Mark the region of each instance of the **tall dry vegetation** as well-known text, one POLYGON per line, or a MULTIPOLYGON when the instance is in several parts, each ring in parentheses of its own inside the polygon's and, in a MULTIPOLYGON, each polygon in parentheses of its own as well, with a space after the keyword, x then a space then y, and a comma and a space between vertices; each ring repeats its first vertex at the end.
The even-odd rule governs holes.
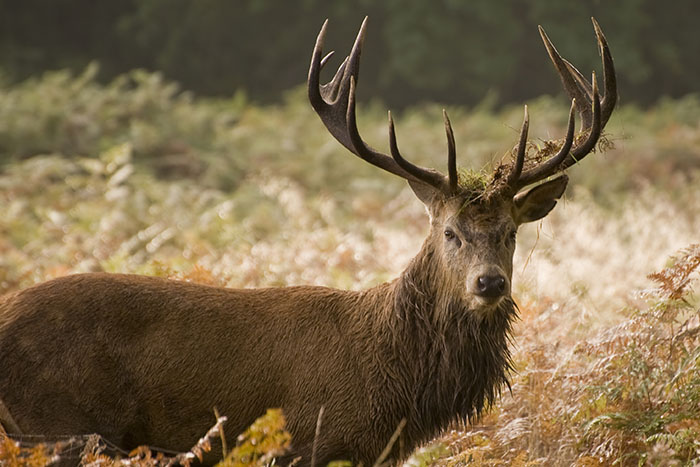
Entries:
MULTIPOLYGON (((394 277, 418 250, 427 229, 425 214, 399 180, 392 180, 340 150, 325 133, 299 92, 291 93, 285 105, 263 108, 242 102, 198 101, 180 93, 154 75, 135 74, 103 88, 89 74, 76 78, 57 74, 0 92, 0 160, 6 161, 0 173, 0 293, 12 291, 53 277, 84 271, 135 272, 235 287, 312 283, 358 290, 394 277)), ((457 427, 414 454, 410 465, 640 465, 692 465, 700 462, 700 366, 697 286, 700 248, 700 100, 692 97, 660 103, 648 111, 622 106, 606 130, 615 148, 589 158, 576 169, 568 196, 543 223, 521 229, 515 263, 514 294, 522 312, 513 349, 517 367, 511 390, 475 427, 457 427)), ((520 119, 520 108, 498 111, 451 109, 462 166, 488 167, 509 150, 520 119)), ((440 164, 443 140, 437 105, 405 111, 400 122, 405 147, 424 165, 440 164)), ((268 454, 285 445, 275 413, 240 439, 241 451, 232 446, 225 465, 266 462, 268 454), (269 452, 246 451, 246 439, 270 448, 269 452), (269 445, 259 440, 260 432, 272 435, 269 445)), ((539 117, 530 134, 545 137, 562 133, 567 110, 549 98, 530 103, 539 117)), ((9 439, 0 444, 0 461, 39 466, 53 455, 55 446, 20 449, 9 439)), ((384 114, 373 106, 358 118, 371 144, 382 147, 386 140, 384 114)), ((149 465, 170 460, 144 450, 132 453, 134 464, 149 465)), ((108 463, 96 444, 85 453, 108 463)))

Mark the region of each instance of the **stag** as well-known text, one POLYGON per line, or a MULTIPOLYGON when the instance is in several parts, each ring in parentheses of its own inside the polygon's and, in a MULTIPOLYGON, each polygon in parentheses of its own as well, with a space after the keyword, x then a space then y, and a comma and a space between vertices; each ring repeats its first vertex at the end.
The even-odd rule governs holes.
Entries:
POLYGON ((598 23, 593 21, 604 72, 604 97, 600 97, 595 75, 590 82, 558 52, 540 27, 542 40, 572 102, 566 135, 556 153, 547 157, 529 157, 527 107, 512 162, 500 165, 486 185, 472 183, 458 173, 454 138, 449 118, 444 114, 448 153, 447 175, 408 162, 399 151, 391 113, 388 121, 390 156, 368 146, 357 131, 355 90, 366 27, 366 18, 350 52, 328 84, 321 85, 319 75, 332 53, 321 58, 327 22, 322 27, 313 50, 308 79, 309 101, 333 137, 357 157, 404 179, 429 212, 430 231, 420 251, 398 278, 361 292, 307 286, 255 289, 220 288, 143 276, 96 273, 61 277, 0 298, 0 419, 9 433, 51 435, 95 433, 126 450, 145 444, 177 451, 187 450, 213 422, 212 408, 229 417, 225 433, 240 433, 269 407, 282 407, 293 442, 285 461, 298 458, 302 466, 342 459, 371 464, 379 457, 400 425, 402 443, 396 443, 389 459, 396 460, 455 421, 472 421, 500 395, 512 368, 508 344, 517 308, 511 296, 512 263, 518 226, 547 216, 564 192, 568 179, 562 172, 592 152, 617 102, 616 79, 610 50, 598 23), (581 133, 575 137, 575 112, 581 116, 581 133))

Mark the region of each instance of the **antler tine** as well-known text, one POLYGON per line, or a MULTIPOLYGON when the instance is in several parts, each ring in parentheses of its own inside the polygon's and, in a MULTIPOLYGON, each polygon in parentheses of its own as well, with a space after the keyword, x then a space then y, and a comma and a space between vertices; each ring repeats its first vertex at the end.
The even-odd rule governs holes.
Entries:
POLYGON ((603 70, 603 76, 604 96, 601 105, 601 126, 604 128, 612 113, 617 101, 618 96, 615 70, 611 52, 606 39, 597 21, 592 17, 591 19, 593 24, 599 47, 599 52, 602 56, 603 70))
POLYGON ((393 122, 390 126, 390 137, 394 139, 392 153, 392 157, 377 151, 364 142, 358 131, 355 110, 356 101, 355 93, 359 70, 360 57, 366 31, 367 17, 365 17, 352 48, 350 55, 343 61, 330 82, 324 85, 320 84, 320 71, 329 59, 331 54, 321 59, 322 52, 328 21, 325 21, 317 38, 312 55, 308 78, 308 93, 311 104, 331 134, 346 148, 367 162, 410 181, 421 181, 447 193, 449 188, 446 177, 434 170, 417 166, 403 159, 396 148, 393 122))
POLYGON ((323 25, 317 37, 313 52, 307 80, 309 101, 328 130, 342 145, 352 152, 371 163, 405 178, 405 172, 401 170, 389 156, 379 153, 368 146, 360 139, 359 134, 353 135, 357 130, 354 115, 354 85, 350 82, 356 80, 359 73, 359 58, 366 28, 366 17, 359 31, 350 55, 344 59, 331 81, 324 85, 320 85, 320 71, 330 58, 330 54, 321 59, 323 46, 328 25, 328 20, 324 21, 323 25))
POLYGON ((590 130, 589 134, 585 141, 572 149, 570 154, 564 158, 559 166, 560 170, 566 169, 580 160, 593 150, 613 110, 617 100, 616 79, 612 57, 609 47, 600 27, 595 19, 591 17, 592 20, 603 64, 605 95, 601 103, 594 72, 590 84, 572 64, 561 57, 558 53, 542 28, 540 26, 540 32, 551 59, 555 66, 569 95, 576 99, 580 95, 585 96, 585 103, 581 105, 577 102, 576 106, 583 120, 582 130, 590 130))
POLYGON ((581 88, 585 93, 587 97, 587 102, 589 106, 592 101, 592 89, 591 85, 580 72, 580 71, 573 66, 568 60, 562 59, 572 76, 575 80, 579 88, 581 88))
MULTIPOLYGON (((569 128, 567 131, 567 139, 558 154, 531 170, 537 173, 537 177, 532 176, 532 182, 542 179, 558 171, 564 170, 580 161, 589 153, 593 150, 599 139, 603 128, 601 116, 601 104, 595 72, 592 72, 592 120, 589 133, 585 141, 572 149, 570 144, 565 153, 563 150, 567 145, 569 137, 569 133, 573 124, 570 110, 569 128)), ((572 107, 576 104, 572 103, 572 107)))
MULTIPOLYGON (((336 101, 341 82, 344 75, 344 72, 348 62, 348 57, 346 57, 340 65, 331 81, 319 87, 320 93, 324 100, 328 102, 332 102, 336 101)), ((331 51, 321 63, 321 68, 325 63, 323 62, 333 54, 331 51)))
MULTIPOLYGON (((593 103, 592 86, 570 62, 561 57, 543 29, 539 27, 540 33, 552 61, 559 74, 565 89, 571 98, 579 98, 578 110, 581 115, 583 129, 589 129, 592 122, 592 107, 593 103), (585 95, 585 100, 580 99, 585 95)), ((595 18, 591 18, 594 28, 598 44, 599 52, 602 58, 605 92, 601 104, 601 124, 603 129, 611 115, 617 100, 617 93, 616 78, 613 60, 607 41, 600 27, 595 18)))
POLYGON ((445 125, 446 134, 448 145, 448 169, 449 187, 451 192, 454 193, 458 190, 458 176, 456 162, 456 148, 454 135, 446 109, 443 109, 443 117, 445 125))
POLYGON ((413 164, 402 157, 398 149, 393 119, 389 110, 388 117, 390 148, 393 159, 400 167, 415 178, 436 188, 444 192, 448 192, 445 185, 445 177, 436 171, 431 171, 413 164))
POLYGON ((521 129, 519 141, 517 149, 515 161, 509 174, 507 181, 507 186, 511 187, 517 191, 519 187, 519 182, 524 164, 527 146, 527 139, 529 128, 529 117, 527 105, 524 105, 524 112, 523 123, 521 129))
POLYGON ((330 51, 324 56, 320 62, 320 68, 322 69, 325 65, 335 53, 334 51, 330 51))
POLYGON ((589 135, 584 142, 572 149, 568 158, 562 163, 562 169, 569 167, 579 161, 589 153, 595 146, 602 132, 601 109, 601 105, 595 72, 592 72, 592 88, 593 100, 592 113, 593 117, 589 135))
POLYGON ((325 20, 317 37, 313 51, 307 81, 307 89, 309 100, 313 108, 318 112, 327 108, 328 104, 323 99, 320 92, 320 71, 325 62, 321 60, 323 43, 324 43, 328 20, 325 20))
POLYGON ((518 189, 526 186, 547 177, 560 169, 562 164, 568 155, 573 143, 575 131, 575 118, 576 102, 573 98, 568 119, 566 138, 564 142, 557 154, 551 157, 542 163, 530 169, 524 171, 518 179, 516 187, 518 189))
POLYGON ((592 121, 591 103, 591 99, 585 87, 584 88, 575 77, 580 74, 576 68, 564 59, 560 55, 542 27, 538 26, 539 32, 549 55, 559 75, 565 90, 569 97, 576 100, 577 110, 581 116, 583 129, 589 128, 592 121))

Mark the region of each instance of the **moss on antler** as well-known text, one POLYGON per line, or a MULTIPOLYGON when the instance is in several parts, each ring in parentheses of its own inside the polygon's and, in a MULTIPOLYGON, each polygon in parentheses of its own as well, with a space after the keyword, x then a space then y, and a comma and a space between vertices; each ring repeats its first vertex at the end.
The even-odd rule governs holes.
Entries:
MULTIPOLYGON (((530 168, 554 156, 560 149, 565 142, 565 138, 551 140, 542 140, 540 145, 532 141, 527 142, 524 164, 524 169, 530 168)), ((514 163, 515 157, 514 153, 517 148, 513 148, 504 158, 507 162, 503 162, 494 170, 493 175, 489 183, 489 193, 497 190, 505 183, 514 163)), ((606 135, 601 135, 596 146, 590 151, 594 153, 599 151, 604 152, 610 149, 614 148, 614 144, 606 135)), ((574 145, 578 144, 583 141, 588 137, 588 132, 581 132, 575 138, 574 145)), ((558 174, 556 170, 551 176, 558 174)))
POLYGON ((458 183, 461 188, 467 191, 473 192, 486 190, 489 184, 489 175, 483 171, 459 167, 458 170, 458 183))

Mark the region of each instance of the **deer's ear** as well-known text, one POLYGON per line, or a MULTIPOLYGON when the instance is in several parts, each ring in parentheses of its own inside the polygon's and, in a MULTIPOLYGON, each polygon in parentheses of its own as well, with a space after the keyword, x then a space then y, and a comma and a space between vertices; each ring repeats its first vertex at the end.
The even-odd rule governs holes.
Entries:
POLYGON ((440 194, 438 190, 430 185, 419 181, 409 180, 408 179, 408 183, 414 193, 428 209, 429 211, 434 204, 440 194))
POLYGON ((564 192, 568 182, 568 176, 563 175, 552 180, 548 181, 515 196, 514 201, 513 214, 515 222, 519 224, 535 221, 540 219, 547 215, 554 207, 557 201, 564 192))

